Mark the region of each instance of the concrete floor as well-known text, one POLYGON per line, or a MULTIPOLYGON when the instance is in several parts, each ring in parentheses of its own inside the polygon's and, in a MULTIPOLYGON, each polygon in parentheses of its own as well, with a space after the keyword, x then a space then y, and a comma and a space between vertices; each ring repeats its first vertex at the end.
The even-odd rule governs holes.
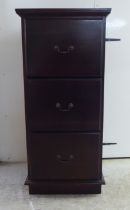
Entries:
POLYGON ((119 159, 117 160, 103 160, 103 172, 105 177, 106 185, 103 185, 102 190, 102 194, 92 195, 28 195, 28 186, 24 186, 24 182, 26 177, 26 163, 4 164, 0 164, 0 210, 130 210, 130 159, 119 159))

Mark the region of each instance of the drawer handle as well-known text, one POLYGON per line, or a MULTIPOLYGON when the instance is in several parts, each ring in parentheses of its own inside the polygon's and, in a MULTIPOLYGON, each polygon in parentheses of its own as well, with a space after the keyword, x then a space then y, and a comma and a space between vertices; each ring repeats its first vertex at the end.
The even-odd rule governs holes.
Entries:
POLYGON ((61 50, 59 46, 57 45, 55 45, 54 48, 55 51, 60 54, 65 55, 63 54, 68 54, 74 50, 74 46, 72 45, 71 45, 66 49, 68 50, 61 50))
POLYGON ((71 110, 74 106, 75 105, 71 102, 68 104, 66 109, 63 109, 61 103, 57 102, 56 104, 56 108, 60 111, 63 112, 67 112, 71 110))
POLYGON ((63 157, 62 155, 58 154, 57 157, 58 160, 62 162, 66 162, 70 161, 74 159, 74 155, 72 155, 72 154, 67 157, 63 157))

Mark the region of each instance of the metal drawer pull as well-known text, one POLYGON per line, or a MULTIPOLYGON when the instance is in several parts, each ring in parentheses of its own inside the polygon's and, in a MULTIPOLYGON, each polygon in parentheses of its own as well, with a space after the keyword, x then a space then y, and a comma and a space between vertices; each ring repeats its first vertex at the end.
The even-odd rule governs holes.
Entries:
POLYGON ((68 155, 68 157, 62 157, 62 155, 58 154, 57 157, 59 161, 66 162, 70 161, 74 159, 74 157, 71 153, 71 155, 68 155))
POLYGON ((67 112, 71 110, 74 106, 75 105, 71 102, 68 104, 66 109, 63 109, 61 104, 58 102, 56 103, 56 107, 59 111, 63 112, 67 112))
POLYGON ((68 50, 61 50, 59 46, 57 44, 56 46, 55 44, 54 49, 57 53, 61 54, 65 55, 63 54, 68 54, 74 50, 74 46, 72 45, 71 45, 66 49, 68 50))

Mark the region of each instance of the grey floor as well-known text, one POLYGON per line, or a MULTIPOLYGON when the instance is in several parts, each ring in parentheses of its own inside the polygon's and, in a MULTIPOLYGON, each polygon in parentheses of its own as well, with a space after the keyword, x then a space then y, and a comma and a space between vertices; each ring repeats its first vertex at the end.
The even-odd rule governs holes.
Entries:
POLYGON ((116 160, 103 160, 103 170, 105 178, 106 184, 102 188, 102 194, 94 195, 28 195, 28 187, 23 184, 25 180, 26 176, 26 163, 4 164, 0 164, 0 210, 130 210, 130 159, 120 159, 116 160))

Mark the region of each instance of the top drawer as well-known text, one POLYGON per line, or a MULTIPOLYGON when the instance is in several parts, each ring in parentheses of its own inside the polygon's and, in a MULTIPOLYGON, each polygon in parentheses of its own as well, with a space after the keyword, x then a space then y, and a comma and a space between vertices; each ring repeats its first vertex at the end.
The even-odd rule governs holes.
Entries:
POLYGON ((31 18, 26 19, 26 39, 27 71, 27 76, 54 77, 83 77, 92 76, 96 77, 98 76, 102 76, 103 72, 104 62, 103 63, 104 41, 103 37, 104 35, 104 21, 101 19, 97 20, 89 19, 64 19, 66 18, 59 19, 55 19, 31 18))

